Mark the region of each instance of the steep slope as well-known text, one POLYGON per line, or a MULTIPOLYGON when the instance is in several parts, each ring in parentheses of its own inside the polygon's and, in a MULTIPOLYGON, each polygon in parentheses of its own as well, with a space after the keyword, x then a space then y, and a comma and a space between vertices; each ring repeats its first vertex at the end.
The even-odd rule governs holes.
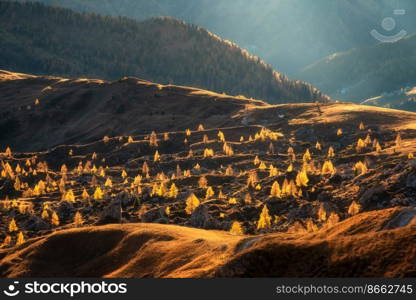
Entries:
POLYGON ((416 6, 413 0, 339 0, 335 1, 321 0, 262 0, 258 1, 242 0, 227 1, 223 0, 199 0, 195 1, 181 0, 155 0, 151 1, 143 0, 37 0, 47 4, 58 5, 81 11, 93 12, 106 15, 120 16, 126 16, 140 20, 156 16, 172 16, 204 27, 217 34, 233 41, 269 62, 280 71, 293 75, 300 69, 323 57, 336 52, 345 51, 353 48, 374 45, 377 41, 370 36, 369 32, 373 29, 380 30, 382 18, 393 15, 393 9, 406 9, 406 16, 395 17, 398 28, 402 28, 410 32, 416 32, 416 23, 412 17, 416 11, 416 6))
POLYGON ((0 69, 8 69, 18 72, 75 77, 100 78, 114 80, 126 76, 135 76, 161 83, 193 86, 234 95, 242 95, 266 100, 273 103, 326 101, 328 98, 306 83, 291 80, 276 72, 257 57, 251 55, 237 46, 216 36, 204 29, 177 20, 166 18, 152 19, 141 23, 125 18, 113 18, 87 14, 80 14, 64 9, 47 7, 41 4, 8 2, 0 1, 0 37, 1 41, 0 69))
POLYGON ((391 209, 362 214, 338 224, 330 229, 312 234, 279 234, 259 235, 254 237, 244 236, 234 236, 224 232, 203 230, 170 225, 150 224, 128 224, 65 230, 40 238, 34 239, 16 248, 0 251, 0 273, 2 277, 145 277, 199 278, 204 277, 410 277, 416 275, 416 267, 414 263, 416 256, 414 245, 416 241, 416 211, 409 209, 391 209), (406 213, 412 216, 413 220, 405 217, 406 213), (61 247, 70 243, 71 247, 61 247))
POLYGON ((397 91, 403 88, 414 86, 416 83, 416 71, 414 67, 416 64, 416 35, 414 34, 403 39, 395 43, 384 43, 369 47, 354 49, 346 52, 334 54, 323 59, 306 68, 300 76, 305 80, 309 80, 323 91, 331 95, 332 97, 350 101, 359 102, 369 98, 397 91))

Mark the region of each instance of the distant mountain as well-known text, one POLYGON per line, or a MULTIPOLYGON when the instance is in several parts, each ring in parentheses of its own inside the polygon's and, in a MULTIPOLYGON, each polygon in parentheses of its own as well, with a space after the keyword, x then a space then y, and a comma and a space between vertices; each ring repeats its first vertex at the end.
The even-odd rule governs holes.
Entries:
POLYGON ((253 1, 249 0, 151 0, 36 0, 51 5, 58 5, 81 11, 93 12, 105 15, 120 16, 125 16, 141 20, 157 16, 172 16, 203 27, 221 36, 234 42, 270 63, 275 68, 294 77, 299 70, 323 57, 336 52, 346 51, 353 48, 375 45, 377 41, 369 34, 372 29, 381 30, 381 22, 384 17, 391 16, 395 17, 398 29, 404 29, 410 32, 416 32, 416 19, 412 16, 416 15, 416 2, 412 0, 260 0, 253 1), (394 9, 405 9, 407 13, 403 16, 394 16, 394 9))
POLYGON ((382 107, 391 108, 416 112, 416 87, 410 88, 412 87, 406 87, 408 88, 401 89, 394 92, 387 93, 383 93, 382 95, 365 100, 362 104, 382 107))
POLYGON ((306 83, 291 80, 275 71, 257 57, 251 55, 234 44, 222 39, 202 28, 169 18, 158 18, 140 22, 125 18, 106 17, 92 14, 81 14, 65 9, 45 6, 37 3, 21 3, 0 1, 0 69, 36 74, 56 75, 70 77, 94 77, 112 80, 127 76, 134 76, 161 83, 192 86, 234 95, 241 95, 266 100, 273 103, 294 102, 327 101, 327 97, 306 83))
POLYGON ((400 94, 400 89, 416 85, 416 33, 395 43, 384 43, 369 47, 355 49, 345 52, 333 54, 305 68, 300 76, 305 80, 309 80, 324 92, 329 94, 335 98, 357 102, 384 94, 389 94, 392 96, 400 94))

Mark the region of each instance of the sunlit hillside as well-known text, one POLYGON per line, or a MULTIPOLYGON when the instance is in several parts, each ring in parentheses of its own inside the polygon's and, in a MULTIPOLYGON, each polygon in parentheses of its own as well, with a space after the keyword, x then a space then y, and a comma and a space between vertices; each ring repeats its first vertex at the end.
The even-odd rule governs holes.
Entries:
POLYGON ((114 82, 86 79, 71 80, 2 72, 0 104, 4 115, 12 121, 2 129, 0 164, 0 241, 0 275, 12 277, 50 276, 109 277, 349 277, 359 276, 384 277, 407 277, 416 275, 414 243, 415 236, 416 162, 416 113, 345 103, 310 103, 271 105, 261 101, 223 95, 194 88, 162 85, 130 78, 114 82), (13 132, 3 133, 15 123, 13 132), (101 102, 94 99, 96 92, 101 96, 101 102))

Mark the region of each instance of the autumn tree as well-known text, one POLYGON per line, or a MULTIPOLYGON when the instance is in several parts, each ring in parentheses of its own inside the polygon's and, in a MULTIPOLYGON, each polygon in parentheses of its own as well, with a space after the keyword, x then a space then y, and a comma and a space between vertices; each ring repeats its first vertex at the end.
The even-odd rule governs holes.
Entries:
POLYGON ((271 228, 272 224, 272 219, 269 214, 269 211, 266 205, 264 205, 258 221, 257 224, 257 230, 271 228))
POLYGON ((200 204, 200 202, 199 200, 193 192, 187 199, 186 202, 186 206, 185 210, 187 214, 192 214, 195 210, 200 204))
POLYGON ((234 235, 244 235, 244 230, 240 222, 234 221, 232 224, 230 231, 231 234, 234 235))

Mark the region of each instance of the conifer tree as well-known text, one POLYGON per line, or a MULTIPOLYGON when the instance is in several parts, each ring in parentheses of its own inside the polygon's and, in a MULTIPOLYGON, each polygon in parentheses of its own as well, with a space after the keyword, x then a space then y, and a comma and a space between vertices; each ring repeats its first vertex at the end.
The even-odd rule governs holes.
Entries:
POLYGON ((319 151, 323 150, 322 149, 322 147, 320 143, 318 142, 317 141, 315 148, 319 151))
POLYGON ((158 151, 156 151, 154 155, 154 160, 153 158, 154 162, 159 162, 160 160, 160 155, 158 151))
POLYGON ((179 191, 175 184, 176 183, 172 183, 169 190, 169 198, 177 198, 179 191))
POLYGON ((328 151, 328 153, 327 157, 330 158, 334 158, 335 156, 335 152, 333 147, 331 146, 328 151))
POLYGON ((234 221, 232 224, 232 225, 230 229, 230 234, 235 235, 244 235, 244 231, 240 222, 234 221))
POLYGON ((214 191, 213 191, 212 187, 209 186, 206 191, 206 195, 205 198, 206 200, 210 198, 215 195, 214 191))
POLYGON ((358 214, 360 212, 361 208, 361 207, 357 202, 353 201, 349 207, 348 210, 348 214, 352 216, 358 214))
POLYGON ((364 141, 360 138, 357 142, 356 150, 357 152, 361 152, 365 149, 366 145, 364 141))
POLYGON ((90 196, 85 188, 84 187, 82 194, 82 199, 85 200, 89 199, 90 196))
POLYGON ((270 196, 278 198, 281 198, 282 194, 280 186, 278 182, 276 181, 274 181, 274 182, 271 189, 270 196))
POLYGON ((60 222, 58 215, 57 216, 56 212, 53 212, 51 216, 51 224, 54 226, 59 226, 60 222))
POLYGON ((332 162, 329 160, 327 160, 323 165, 321 173, 323 175, 331 175, 335 174, 335 169, 332 162))
POLYGON ((106 187, 112 187, 113 186, 111 178, 108 177, 106 180, 105 184, 103 185, 106 187))
POLYGON ((264 205, 258 221, 257 224, 257 230, 271 228, 272 223, 272 219, 269 214, 269 211, 266 205, 264 205))
POLYGON ((82 225, 84 222, 81 214, 79 214, 81 213, 77 211, 74 216, 74 223, 76 227, 77 225, 77 227, 82 225))
POLYGON ((100 187, 97 187, 95 190, 94 194, 93 196, 95 200, 100 200, 102 199, 104 195, 100 187))
POLYGON ((25 241, 25 240, 24 236, 22 232, 19 232, 17 236, 16 242, 16 246, 18 246, 24 243, 25 241))
POLYGON ((187 214, 192 214, 196 208, 200 205, 200 201, 199 200, 195 195, 193 192, 187 199, 186 202, 186 206, 185 210, 187 214))
POLYGON ((14 232, 19 230, 19 229, 16 223, 14 218, 10 221, 9 226, 9 232, 14 232))

